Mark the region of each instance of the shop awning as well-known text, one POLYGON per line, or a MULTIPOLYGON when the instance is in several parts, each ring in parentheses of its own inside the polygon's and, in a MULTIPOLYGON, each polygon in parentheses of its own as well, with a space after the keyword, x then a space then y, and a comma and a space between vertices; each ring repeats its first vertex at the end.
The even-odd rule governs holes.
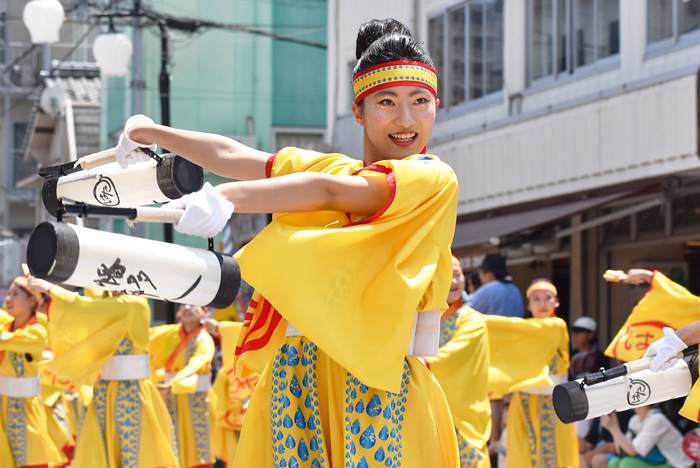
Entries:
POLYGON ((457 224, 452 246, 452 250, 480 245, 488 244, 491 239, 515 233, 520 231, 537 227, 572 216, 576 214, 605 204, 617 199, 627 196, 637 191, 626 191, 553 206, 506 215, 457 224))

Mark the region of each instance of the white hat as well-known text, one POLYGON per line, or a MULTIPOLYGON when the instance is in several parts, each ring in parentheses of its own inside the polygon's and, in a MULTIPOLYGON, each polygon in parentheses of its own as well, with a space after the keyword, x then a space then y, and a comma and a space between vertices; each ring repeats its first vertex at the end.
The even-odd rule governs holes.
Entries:
POLYGON ((571 328, 574 329, 582 329, 590 331, 595 333, 597 329, 597 324, 595 320, 590 317, 584 316, 575 320, 571 328))

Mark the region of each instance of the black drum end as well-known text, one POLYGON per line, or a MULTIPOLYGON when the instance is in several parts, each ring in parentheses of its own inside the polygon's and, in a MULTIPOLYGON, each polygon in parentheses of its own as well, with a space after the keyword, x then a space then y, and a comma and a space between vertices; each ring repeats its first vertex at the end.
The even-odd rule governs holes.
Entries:
POLYGON ((571 381, 554 387, 553 394, 553 403, 557 416, 562 422, 566 424, 586 419, 588 415, 589 409, 588 400, 584 390, 579 382, 571 381))
POLYGON ((58 204, 57 189, 58 179, 52 178, 53 179, 46 180, 42 186, 41 195, 44 206, 46 209, 52 216, 57 217, 58 209, 58 204))
POLYGON ((216 295, 212 301, 208 306, 215 309, 222 309, 231 305, 235 300, 239 292, 241 281, 241 277, 240 268, 236 259, 228 255, 223 255, 217 252, 213 252, 218 258, 221 268, 221 278, 219 288, 216 295))
POLYGON ((157 183, 162 193, 170 199, 178 199, 184 195, 198 191, 203 187, 204 181, 203 169, 199 166, 175 154, 170 153, 163 156, 163 163, 156 167, 157 183))
POLYGON ((27 264, 31 274, 39 278, 58 283, 66 281, 74 272, 78 262, 79 254, 79 242, 76 232, 70 227, 62 223, 50 222, 43 222, 36 226, 32 233, 28 242, 27 253, 27 264))

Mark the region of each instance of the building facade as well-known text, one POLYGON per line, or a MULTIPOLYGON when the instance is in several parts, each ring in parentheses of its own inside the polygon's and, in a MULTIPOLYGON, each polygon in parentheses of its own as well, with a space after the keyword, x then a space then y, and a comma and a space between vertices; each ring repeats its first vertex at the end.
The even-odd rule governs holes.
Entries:
POLYGON ((524 290, 533 278, 551 277, 561 291, 562 315, 570 320, 585 314, 598 319, 602 342, 614 335, 644 290, 603 282, 602 273, 607 269, 658 268, 699 293, 697 269, 700 216, 694 209, 700 191, 698 145, 698 71, 700 67, 700 0, 653 0, 627 2, 616 0, 484 0, 462 1, 428 0, 349 3, 337 0, 329 4, 329 22, 339 29, 329 40, 329 141, 335 150, 360 157, 361 133, 350 113, 351 93, 350 83, 357 26, 367 19, 393 17, 409 25, 430 50, 438 68, 440 109, 428 149, 453 167, 460 183, 458 222, 453 248, 466 270, 477 267, 484 252, 499 251, 506 256, 515 282, 524 290))

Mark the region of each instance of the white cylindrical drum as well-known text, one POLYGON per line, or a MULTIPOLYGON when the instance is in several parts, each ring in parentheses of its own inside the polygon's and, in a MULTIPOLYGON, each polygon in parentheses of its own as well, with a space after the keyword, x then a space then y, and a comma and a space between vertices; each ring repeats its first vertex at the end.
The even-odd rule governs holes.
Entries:
POLYGON ((60 177, 47 179, 42 188, 42 199, 46 208, 52 215, 56 216, 58 199, 63 199, 110 207, 138 207, 172 200, 201 189, 204 181, 202 168, 174 154, 163 155, 163 162, 157 165, 153 160, 133 165, 123 170, 116 162, 85 171, 80 171, 60 177))
POLYGON ((567 423, 598 417, 602 415, 657 403, 688 395, 698 376, 697 353, 687 355, 668 370, 654 373, 647 369, 624 376, 614 378, 591 385, 587 385, 580 379, 555 386, 553 393, 553 402, 557 416, 562 422, 567 423))
POLYGON ((35 228, 29 240, 27 252, 27 264, 32 275, 53 282, 79 287, 87 287, 128 294, 142 295, 146 297, 221 309, 233 303, 237 295, 240 284, 240 270, 237 262, 233 257, 216 252, 90 229, 68 224, 44 221, 35 228))

